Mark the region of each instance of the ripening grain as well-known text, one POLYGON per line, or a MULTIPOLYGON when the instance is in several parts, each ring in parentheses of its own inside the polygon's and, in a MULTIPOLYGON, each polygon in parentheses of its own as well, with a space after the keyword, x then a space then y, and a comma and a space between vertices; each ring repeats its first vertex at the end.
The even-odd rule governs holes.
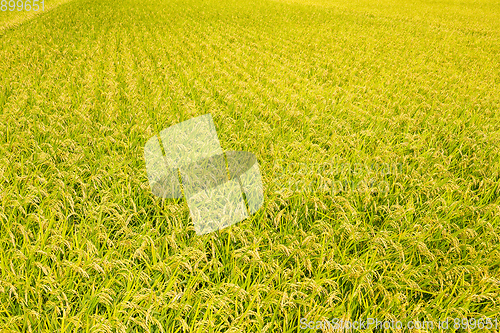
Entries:
MULTIPOLYGON (((0 33, 0 331, 9 331, 156 332, 300 332, 300 317, 317 321, 325 319, 438 320, 447 317, 495 317, 500 312, 500 148, 500 3, 493 1, 421 1, 408 4, 404 1, 262 0, 162 0, 158 1, 74 0, 0 33), (265 206, 253 217, 214 234, 196 237, 185 201, 162 200, 151 195, 142 154, 145 142, 165 127, 205 113, 212 113, 223 149, 250 151, 258 157, 265 188, 265 206), (303 165, 392 163, 402 165, 398 172, 382 176, 389 186, 388 192, 371 189, 330 193, 326 191, 300 192, 285 184, 327 182, 314 172, 281 174, 283 164, 303 165)), ((350 171, 341 175, 341 181, 358 181, 363 177, 350 171)))

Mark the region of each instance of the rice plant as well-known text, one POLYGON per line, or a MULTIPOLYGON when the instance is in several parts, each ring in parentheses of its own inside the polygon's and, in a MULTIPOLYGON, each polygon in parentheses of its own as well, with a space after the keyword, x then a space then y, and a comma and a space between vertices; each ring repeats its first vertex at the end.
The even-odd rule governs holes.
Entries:
MULTIPOLYGON (((47 1, 45 13, 0 13, 0 332, 301 332, 301 319, 317 322, 334 319, 359 320, 441 321, 447 318, 500 318, 500 157, 500 4, 493 0, 471 1, 335 0, 91 0, 47 1), (223 151, 251 151, 258 159, 265 191, 264 205, 254 216, 220 231, 197 237, 185 200, 162 199, 151 194, 143 154, 146 141, 166 127, 211 112, 223 151)), ((389 331, 448 331, 412 328, 389 331)))

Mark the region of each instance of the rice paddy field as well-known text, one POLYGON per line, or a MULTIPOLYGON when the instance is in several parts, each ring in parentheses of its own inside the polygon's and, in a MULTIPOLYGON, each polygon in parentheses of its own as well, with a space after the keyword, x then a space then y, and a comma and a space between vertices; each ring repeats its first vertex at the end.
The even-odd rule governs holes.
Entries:
POLYGON ((500 4, 497 0, 154 0, 94 0, 46 1, 43 13, 0 11, 0 332, 334 332, 336 327, 303 324, 328 320, 441 321, 447 318, 469 321, 484 318, 494 324, 479 330, 464 326, 413 328, 366 328, 362 332, 499 332, 500 324, 500 4), (251 151, 259 162, 264 188, 264 205, 254 216, 230 227, 197 237, 185 200, 162 199, 152 195, 145 168, 144 146, 148 139, 169 126, 209 112, 213 117, 223 150, 251 151))

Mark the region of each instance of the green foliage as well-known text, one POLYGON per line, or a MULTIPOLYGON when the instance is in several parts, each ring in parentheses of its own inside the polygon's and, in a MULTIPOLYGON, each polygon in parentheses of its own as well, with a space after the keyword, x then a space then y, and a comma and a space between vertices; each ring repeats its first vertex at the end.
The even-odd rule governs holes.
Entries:
MULTIPOLYGON (((409 320, 437 320, 446 317, 494 317, 500 311, 500 157, 500 5, 494 1, 441 2, 422 0, 407 6, 404 1, 357 1, 185 0, 181 1, 75 0, 1 33, 0 47, 0 330, 31 332, 136 332, 299 332, 299 318, 314 320, 371 318, 409 320), (197 238, 185 201, 164 200, 151 195, 142 152, 146 141, 165 127, 207 112, 213 115, 223 150, 245 150, 257 155, 265 188, 265 206, 253 217, 221 231, 197 238), (333 161, 350 165, 380 163, 402 165, 401 171, 387 176, 389 191, 299 192, 285 186, 275 176, 275 160, 316 165, 333 161)), ((308 181, 317 181, 315 172, 302 175, 308 181)))

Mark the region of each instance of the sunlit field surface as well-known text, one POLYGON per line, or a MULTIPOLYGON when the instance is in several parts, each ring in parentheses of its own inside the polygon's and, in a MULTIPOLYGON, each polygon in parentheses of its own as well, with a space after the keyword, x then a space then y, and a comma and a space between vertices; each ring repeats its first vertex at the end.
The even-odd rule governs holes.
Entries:
POLYGON ((63 4, 70 2, 72 0, 0 0, 0 34, 5 30, 17 27, 27 21, 34 18, 38 15, 47 13, 47 12, 56 8, 63 4))
MULTIPOLYGON (((498 0, 461 1, 343 0, 186 0, 96 1, 76 0, 64 3, 46 0, 54 8, 34 17, 0 17, 0 332, 300 332, 300 318, 316 321, 326 319, 433 320, 488 317, 500 319, 500 6, 498 0), (186 201, 156 198, 149 187, 143 154, 145 141, 166 127, 209 112, 213 116, 223 151, 240 150, 255 153, 261 169, 265 193, 264 206, 252 217, 226 229, 196 237, 186 201), (383 176, 387 190, 374 187, 327 191, 324 175, 300 166, 397 163, 398 172, 383 176), (298 182, 322 185, 306 192, 293 186, 298 182)), ((350 171, 339 176, 341 181, 358 177, 350 171)))

